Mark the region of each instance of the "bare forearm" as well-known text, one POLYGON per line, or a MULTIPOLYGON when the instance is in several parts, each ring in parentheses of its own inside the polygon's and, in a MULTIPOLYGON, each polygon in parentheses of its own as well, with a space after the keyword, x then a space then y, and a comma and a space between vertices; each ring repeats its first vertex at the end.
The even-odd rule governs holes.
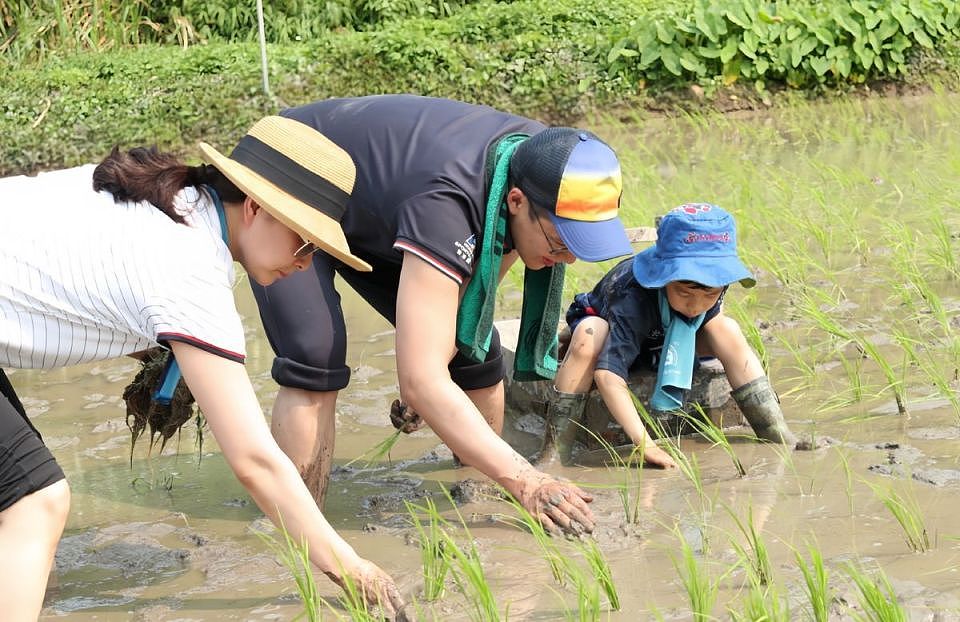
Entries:
POLYGON ((237 473, 238 477, 258 506, 277 526, 286 530, 295 542, 306 542, 311 561, 324 572, 338 576, 342 575, 342 570, 352 568, 359 559, 352 547, 342 539, 326 520, 291 461, 278 449, 267 449, 255 457, 241 457, 241 464, 231 465, 237 473))
POLYGON ((404 386, 427 386, 426 379, 410 378, 408 382, 401 381, 401 391, 405 401, 415 409, 447 446, 463 460, 506 488, 511 494, 518 495, 525 479, 538 474, 534 468, 493 430, 473 403, 459 387, 447 377, 442 380, 429 383, 429 390, 420 391, 408 389, 404 386))
POLYGON ((604 370, 598 370, 595 374, 595 382, 603 400, 608 409, 635 445, 640 446, 646 443, 651 442, 634 404, 629 387, 624 379, 614 373, 604 370))

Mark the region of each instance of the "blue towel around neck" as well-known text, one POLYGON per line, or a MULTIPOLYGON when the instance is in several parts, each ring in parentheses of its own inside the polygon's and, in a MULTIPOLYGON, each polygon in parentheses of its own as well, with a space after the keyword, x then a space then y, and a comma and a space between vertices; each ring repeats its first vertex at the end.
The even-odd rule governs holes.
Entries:
POLYGON ((704 319, 705 313, 689 319, 677 313, 670 307, 665 291, 661 288, 658 294, 660 315, 664 330, 664 343, 660 355, 656 384, 650 403, 652 409, 658 411, 674 411, 682 408, 684 404, 684 392, 691 387, 693 368, 695 358, 696 334, 704 319))

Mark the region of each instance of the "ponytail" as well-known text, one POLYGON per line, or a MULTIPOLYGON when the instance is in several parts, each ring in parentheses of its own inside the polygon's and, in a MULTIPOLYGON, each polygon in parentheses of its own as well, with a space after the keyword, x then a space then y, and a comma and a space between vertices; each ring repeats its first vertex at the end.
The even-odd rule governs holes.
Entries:
POLYGON ((183 224, 185 219, 177 211, 174 204, 175 195, 186 186, 201 187, 205 185, 211 186, 224 202, 240 202, 247 196, 212 165, 187 166, 172 154, 160 152, 156 147, 132 149, 122 153, 117 146, 95 169, 93 175, 93 189, 97 191, 106 190, 112 194, 116 202, 150 202, 175 222, 183 224))

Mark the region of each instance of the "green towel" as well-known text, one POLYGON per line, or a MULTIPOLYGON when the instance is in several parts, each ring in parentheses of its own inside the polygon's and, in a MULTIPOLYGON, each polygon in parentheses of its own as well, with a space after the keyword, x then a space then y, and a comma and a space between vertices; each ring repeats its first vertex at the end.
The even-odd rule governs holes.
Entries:
MULTIPOLYGON (((506 232, 508 210, 505 199, 510 159, 517 145, 528 137, 523 134, 510 134, 500 139, 489 151, 486 168, 489 185, 483 235, 473 273, 458 310, 456 338, 458 349, 476 363, 485 360, 491 343, 496 294, 506 232)), ((565 264, 559 263, 549 269, 525 270, 521 322, 514 364, 514 379, 519 381, 553 379, 558 368, 557 351, 557 330, 561 309, 565 264)))

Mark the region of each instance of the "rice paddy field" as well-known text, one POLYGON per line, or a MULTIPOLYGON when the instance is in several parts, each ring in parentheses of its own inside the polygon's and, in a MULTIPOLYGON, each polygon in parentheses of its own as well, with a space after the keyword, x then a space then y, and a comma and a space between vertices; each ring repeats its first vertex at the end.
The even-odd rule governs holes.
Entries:
MULTIPOLYGON (((960 207, 960 97, 945 92, 906 98, 881 98, 798 105, 765 114, 652 118, 623 112, 590 122, 621 154, 625 180, 624 211, 628 225, 646 225, 675 205, 696 200, 719 204, 737 216, 741 254, 758 276, 758 288, 732 288, 725 303, 765 362, 793 430, 814 442, 809 451, 788 451, 738 438, 684 438, 674 445, 682 467, 668 472, 618 465, 554 469, 595 493, 596 533, 583 540, 548 538, 517 507, 464 480, 482 479, 473 469, 457 467, 429 430, 400 438, 387 457, 373 450, 393 433, 387 414, 397 393, 391 329, 354 296, 344 295, 354 379, 339 404, 337 462, 325 510, 332 523, 363 554, 393 573, 420 620, 813 620, 960 620, 960 207)), ((10 377, 71 481, 75 501, 43 612, 43 620, 374 620, 318 573, 314 591, 295 547, 269 526, 229 472, 210 435, 200 449, 187 426, 178 444, 148 458, 143 440, 131 456, 120 393, 137 367, 123 361, 47 372, 15 372, 10 377)), ((248 328, 249 367, 267 415, 276 389, 269 377, 271 358, 247 285, 240 283, 236 294, 248 328)), ((611 265, 576 264, 568 272, 567 294, 585 290, 611 265)), ((505 285, 502 316, 517 312, 517 278, 505 285)))

